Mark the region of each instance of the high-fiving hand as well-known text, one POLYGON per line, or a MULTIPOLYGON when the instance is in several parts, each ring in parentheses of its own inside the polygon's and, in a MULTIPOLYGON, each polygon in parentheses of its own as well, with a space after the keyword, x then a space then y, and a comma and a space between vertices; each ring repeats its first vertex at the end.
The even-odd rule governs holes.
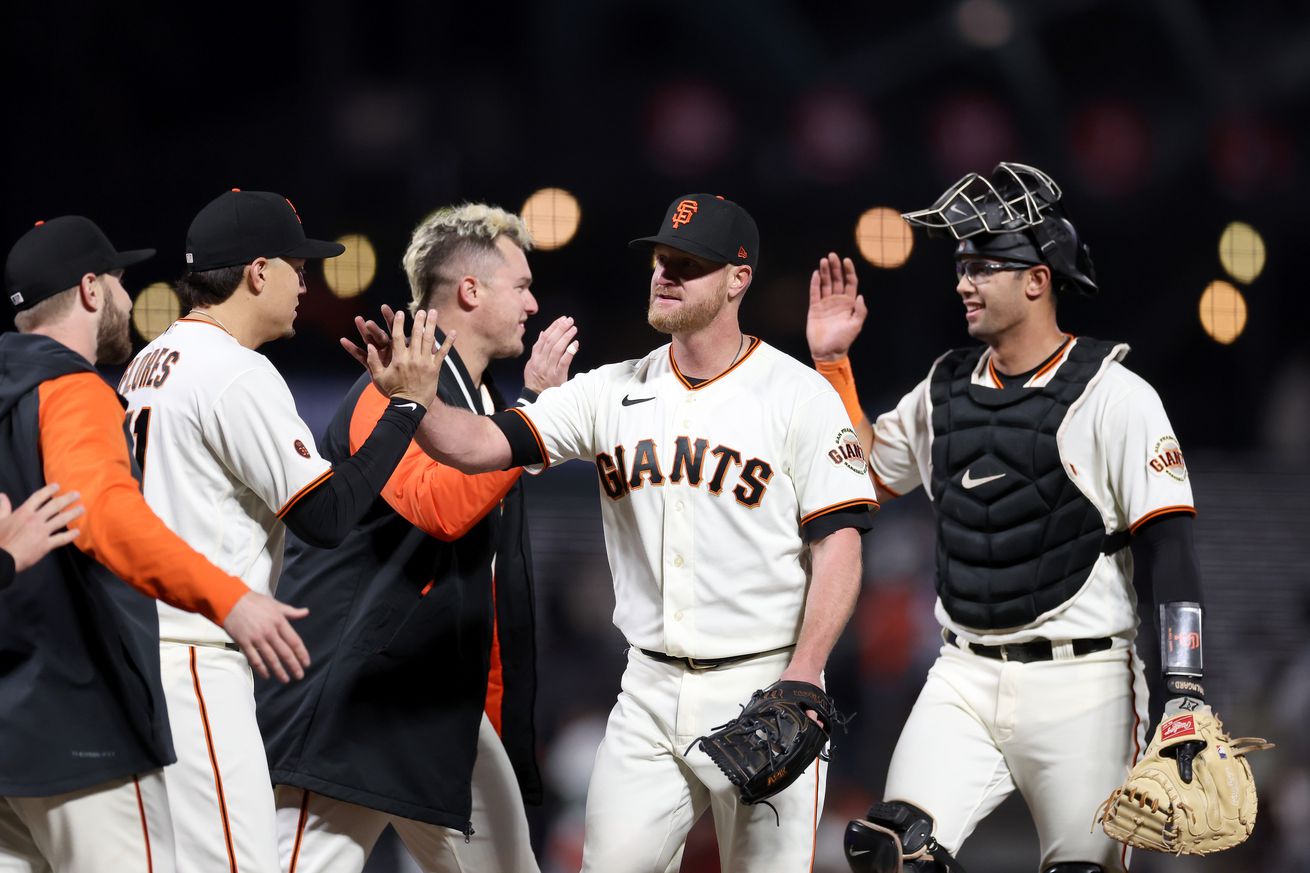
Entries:
POLYGON ((572 317, 561 316, 539 334, 524 372, 524 386, 530 391, 539 394, 547 388, 561 385, 569 378, 569 369, 578 350, 578 344, 576 340, 577 328, 572 317))
POLYGON ((383 318, 388 323, 389 334, 373 322, 356 316, 355 323, 364 348, 345 338, 340 339, 343 348, 357 361, 368 369, 379 392, 389 397, 414 401, 429 408, 435 398, 443 362, 453 344, 456 334, 451 330, 439 348, 434 349, 438 315, 435 310, 421 310, 414 315, 414 325, 408 340, 404 331, 405 315, 384 305, 382 309, 383 318))
POLYGON ((840 259, 836 253, 831 252, 821 259, 810 280, 810 297, 806 328, 806 335, 812 357, 817 361, 831 361, 845 357, 862 328, 867 314, 867 308, 863 296, 858 293, 858 280, 852 258, 840 259))

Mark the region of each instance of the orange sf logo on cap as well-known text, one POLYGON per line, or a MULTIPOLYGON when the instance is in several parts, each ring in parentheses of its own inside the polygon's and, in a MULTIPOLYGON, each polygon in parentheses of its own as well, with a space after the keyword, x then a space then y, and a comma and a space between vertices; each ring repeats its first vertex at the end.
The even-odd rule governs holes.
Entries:
POLYGON ((680 202, 677 207, 672 222, 672 227, 676 228, 683 224, 689 223, 698 211, 698 205, 697 201, 688 199, 680 202))

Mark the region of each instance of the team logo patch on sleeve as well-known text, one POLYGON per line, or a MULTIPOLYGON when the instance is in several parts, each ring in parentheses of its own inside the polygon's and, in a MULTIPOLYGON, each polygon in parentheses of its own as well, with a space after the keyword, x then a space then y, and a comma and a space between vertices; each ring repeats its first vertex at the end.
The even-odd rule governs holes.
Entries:
POLYGON ((309 450, 301 440, 297 439, 294 443, 294 447, 298 454, 307 459, 311 457, 309 450))
POLYGON ((834 441, 834 447, 827 452, 828 457, 834 465, 845 467, 860 475, 867 475, 867 462, 864 451, 857 434, 851 428, 847 427, 839 431, 834 441))
POLYGON ((1179 443, 1175 437, 1170 435, 1161 438, 1156 443, 1152 451, 1152 456, 1148 462, 1152 474, 1159 476, 1167 476, 1181 483, 1187 479, 1187 471, 1179 443))

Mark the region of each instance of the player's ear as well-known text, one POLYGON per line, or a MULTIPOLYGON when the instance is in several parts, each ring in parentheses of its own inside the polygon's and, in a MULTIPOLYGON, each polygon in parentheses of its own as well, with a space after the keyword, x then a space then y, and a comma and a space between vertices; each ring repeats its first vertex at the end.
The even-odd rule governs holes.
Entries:
POLYGON ((80 279, 77 287, 79 301, 85 310, 91 312, 98 311, 103 304, 106 293, 104 289, 97 280, 96 273, 86 273, 80 279))
POLYGON ((1024 291, 1028 299, 1034 300, 1053 294, 1052 277, 1050 268, 1044 265, 1036 265, 1028 270, 1024 291))
POLYGON ((752 268, 747 265, 729 267, 731 271, 729 276, 728 289, 728 296, 730 300, 735 299, 747 290, 752 280, 753 274, 752 268))
POLYGON ((457 284, 455 296, 460 308, 465 311, 475 310, 480 304, 485 294, 476 277, 469 275, 464 275, 457 284))
POLYGON ((267 282, 270 269, 270 260, 260 256, 247 265, 245 269, 245 277, 253 294, 261 293, 267 282))

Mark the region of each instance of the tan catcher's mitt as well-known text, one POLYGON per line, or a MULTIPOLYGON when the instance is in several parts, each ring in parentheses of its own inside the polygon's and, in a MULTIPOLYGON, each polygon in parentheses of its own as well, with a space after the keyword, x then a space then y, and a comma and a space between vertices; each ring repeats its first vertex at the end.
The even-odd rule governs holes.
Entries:
POLYGON ((1176 854, 1207 854, 1228 849, 1243 843, 1253 831, 1258 803, 1252 772, 1245 756, 1250 752, 1273 747, 1261 738, 1230 739, 1208 705, 1163 719, 1142 760, 1131 770, 1124 784, 1110 795, 1097 814, 1108 836, 1133 847, 1176 854))

